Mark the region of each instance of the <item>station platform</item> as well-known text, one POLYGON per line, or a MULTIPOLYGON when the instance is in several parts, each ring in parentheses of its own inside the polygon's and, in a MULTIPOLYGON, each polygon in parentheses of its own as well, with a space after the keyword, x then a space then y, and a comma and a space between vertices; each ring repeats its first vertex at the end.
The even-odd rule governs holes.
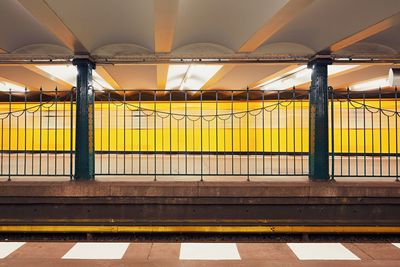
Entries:
POLYGON ((0 246, 0 266, 7 266, 136 266, 311 266, 387 266, 400 266, 400 243, 173 243, 130 243, 120 242, 116 243, 68 242, 2 242, 0 246))
POLYGON ((315 182, 305 180, 280 177, 280 181, 224 182, 131 182, 119 182, 101 181, 85 182, 63 181, 22 181, 0 182, 0 201, 1 211, 0 232, 7 233, 66 233, 70 232, 91 233, 167 233, 269 233, 328 233, 332 234, 343 233, 400 233, 400 184, 392 180, 372 181, 347 181, 315 182))

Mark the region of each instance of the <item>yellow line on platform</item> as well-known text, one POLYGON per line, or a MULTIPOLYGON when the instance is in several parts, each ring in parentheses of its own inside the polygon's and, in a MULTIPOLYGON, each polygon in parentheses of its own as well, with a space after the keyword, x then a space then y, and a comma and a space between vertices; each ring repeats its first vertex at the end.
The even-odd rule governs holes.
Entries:
POLYGON ((140 233, 161 233, 186 232, 209 233, 333 233, 390 233, 400 233, 400 226, 103 226, 75 225, 0 225, 0 232, 24 232, 51 233, 74 232, 102 232, 125 233, 133 232, 140 233))

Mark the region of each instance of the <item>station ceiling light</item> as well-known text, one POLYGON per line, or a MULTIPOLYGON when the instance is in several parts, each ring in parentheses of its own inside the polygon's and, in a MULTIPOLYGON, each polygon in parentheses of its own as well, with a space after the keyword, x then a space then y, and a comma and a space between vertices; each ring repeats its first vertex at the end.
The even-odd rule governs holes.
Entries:
POLYGON ((211 78, 218 72, 222 65, 202 65, 186 64, 181 65, 170 65, 168 71, 166 88, 170 90, 176 89, 185 90, 198 90, 211 78))
MULTIPOLYGON (((287 73, 281 76, 267 82, 260 86, 264 90, 286 90, 291 88, 297 86, 311 82, 312 69, 308 69, 305 65, 294 69, 287 73)), ((332 75, 358 67, 358 65, 328 65, 328 76, 332 75)))
POLYGON ((388 81, 387 78, 377 78, 379 79, 375 79, 359 83, 354 84, 349 87, 350 90, 355 91, 363 91, 376 89, 390 86, 388 81))
POLYGON ((0 91, 7 92, 25 92, 25 87, 12 83, 4 81, 0 81, 0 91))
MULTIPOLYGON (((75 66, 69 65, 37 65, 36 67, 47 73, 52 76, 61 80, 71 85, 72 86, 76 86, 77 69, 75 66)), ((96 90, 113 89, 115 89, 106 81, 105 81, 94 69, 92 73, 93 77, 93 85, 96 90)))

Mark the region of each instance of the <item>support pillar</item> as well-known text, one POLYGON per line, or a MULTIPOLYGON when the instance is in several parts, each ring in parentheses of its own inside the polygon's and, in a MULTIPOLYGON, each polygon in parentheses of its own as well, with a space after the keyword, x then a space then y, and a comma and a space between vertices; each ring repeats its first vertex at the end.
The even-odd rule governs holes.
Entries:
POLYGON ((329 166, 328 117, 328 65, 332 64, 332 59, 329 57, 317 57, 309 61, 308 68, 312 68, 310 93, 309 98, 309 178, 312 180, 325 181, 329 180, 329 166))
POLYGON ((92 71, 95 67, 95 63, 91 60, 87 58, 77 58, 73 60, 73 64, 77 67, 78 73, 77 79, 76 106, 76 133, 75 166, 75 180, 80 181, 94 180, 94 102, 94 93, 92 83, 92 71))

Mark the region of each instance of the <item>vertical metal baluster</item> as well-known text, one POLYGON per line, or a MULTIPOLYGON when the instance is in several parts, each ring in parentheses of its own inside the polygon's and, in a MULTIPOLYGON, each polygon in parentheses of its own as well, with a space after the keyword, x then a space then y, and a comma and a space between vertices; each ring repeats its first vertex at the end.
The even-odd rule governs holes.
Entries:
POLYGON ((164 164, 165 158, 165 151, 164 144, 165 140, 164 135, 164 119, 163 117, 161 118, 162 124, 162 174, 165 175, 165 168, 164 164))
POLYGON ((364 127, 363 131, 364 139, 363 146, 364 144, 364 176, 366 176, 366 114, 365 97, 365 93, 363 93, 363 125, 364 127))
POLYGON ((381 88, 379 88, 379 135, 380 149, 379 153, 380 161, 380 176, 382 176, 382 110, 381 101, 382 103, 381 94, 381 88))
POLYGON ((273 114, 273 110, 272 110, 270 111, 269 112, 270 116, 269 120, 270 126, 269 124, 270 134, 270 173, 272 176, 273 172, 273 145, 272 147, 273 141, 273 131, 272 124, 273 114))
POLYGON ((339 100, 339 104, 340 120, 340 175, 343 176, 343 119, 342 108, 342 104, 343 102, 339 100))
MULTIPOLYGON (((131 118, 131 149, 130 153, 131 159, 131 173, 134 174, 135 174, 134 169, 134 157, 135 153, 134 146, 134 141, 135 123, 135 116, 134 111, 136 110, 131 110, 130 114, 131 118)), ((134 106, 137 107, 137 105, 134 106)))
POLYGON ((286 104, 285 109, 285 151, 286 149, 285 155, 286 153, 285 157, 286 163, 285 161, 286 169, 286 175, 289 174, 288 165, 288 161, 289 161, 288 157, 289 153, 288 144, 288 104, 286 104))
POLYGON ((31 169, 31 173, 33 176, 34 172, 34 163, 35 143, 35 112, 36 112, 35 109, 32 113, 32 141, 31 139, 32 146, 31 148, 32 152, 32 156, 31 160, 32 162, 31 169))
POLYGON ((47 110, 47 133, 46 137, 47 145, 46 151, 47 150, 46 154, 46 158, 47 168, 46 167, 47 172, 46 175, 49 175, 49 154, 50 148, 49 150, 50 140, 50 112, 51 114, 50 109, 52 107, 48 107, 47 110))
POLYGON ((154 119, 153 124, 154 144, 154 181, 157 181, 157 149, 156 151, 157 143, 156 139, 157 133, 157 126, 156 121, 157 116, 156 107, 157 96, 157 92, 158 91, 154 90, 153 109, 154 119))
POLYGON ((387 137, 388 140, 387 143, 388 152, 387 150, 388 156, 388 161, 387 159, 388 165, 387 165, 388 167, 388 175, 389 177, 391 173, 390 162, 390 151, 391 153, 390 146, 390 123, 389 116, 387 116, 387 133, 388 131, 387 137))
POLYGON ((249 104, 249 90, 247 87, 246 93, 247 97, 246 98, 246 106, 247 110, 246 115, 246 129, 247 131, 246 136, 246 140, 247 146, 246 144, 247 152, 247 181, 250 181, 250 156, 249 139, 249 121, 250 117, 249 104))
POLYGON ((278 110, 278 174, 279 176, 281 172, 280 163, 280 148, 281 144, 280 139, 280 91, 278 91, 278 108, 277 106, 278 110))
POLYGON ((224 146, 223 144, 224 150, 223 149, 224 153, 223 151, 224 158, 224 175, 228 174, 227 173, 226 168, 226 157, 227 153, 226 144, 226 120, 223 120, 224 126, 223 125, 224 137, 224 146))
POLYGON ((356 164, 356 176, 358 176, 358 170, 359 166, 358 161, 358 108, 354 108, 355 118, 355 138, 356 152, 355 156, 356 164))
MULTIPOLYGON (((100 101, 100 156, 100 169, 99 173, 102 174, 103 170, 103 97, 102 97, 100 101)), ((103 94, 101 95, 103 96, 103 94)))
POLYGON ((119 153, 118 142, 119 136, 118 138, 119 126, 118 120, 119 118, 119 114, 118 110, 119 108, 118 104, 114 104, 115 108, 115 174, 117 174, 119 173, 118 166, 118 155, 119 153))
POLYGON ((203 92, 201 89, 200 94, 200 130, 201 138, 200 136, 201 142, 200 149, 201 149, 200 153, 201 157, 201 174, 200 172, 201 177, 200 180, 202 183, 203 179, 203 102, 203 92))
POLYGON ((54 173, 55 175, 59 174, 57 172, 57 162, 58 150, 57 148, 58 144, 57 140, 58 130, 57 123, 58 125, 58 88, 56 87, 55 105, 55 133, 54 142, 55 140, 54 149, 54 153, 55 161, 54 159, 55 164, 55 168, 54 173))
POLYGON ((73 178, 73 131, 74 133, 73 126, 73 87, 70 92, 70 180, 74 179, 73 178))
POLYGON ((111 158, 111 138, 111 108, 110 91, 108 91, 108 99, 107 97, 108 103, 108 136, 107 134, 108 140, 108 167, 107 165, 108 170, 108 174, 110 174, 111 158))
POLYGON ((242 130, 241 119, 243 118, 238 118, 239 120, 239 149, 240 147, 239 154, 239 162, 240 160, 239 169, 239 174, 242 175, 242 130))
POLYGON ((349 88, 347 88, 347 133, 348 137, 347 144, 347 152, 348 158, 347 162, 348 172, 348 176, 350 176, 351 172, 350 155, 350 137, 351 139, 350 132, 350 97, 349 88))
POLYGON ((28 114, 27 107, 27 89, 25 86, 24 97, 24 172, 23 172, 25 176, 27 174, 26 170, 27 156, 27 112, 28 114))
POLYGON ((258 159, 258 155, 257 136, 257 116, 260 114, 258 114, 254 116, 252 115, 254 119, 254 171, 254 175, 256 175, 258 174, 258 170, 257 168, 258 164, 257 163, 258 159))
POLYGON ((262 96, 262 161, 263 165, 262 170, 262 175, 265 175, 265 94, 263 91, 262 96))
POLYGON ((146 171, 146 175, 149 175, 149 156, 150 152, 149 147, 149 116, 151 115, 145 114, 146 116, 146 166, 147 170, 146 171))
POLYGON ((188 91, 185 91, 185 107, 184 105, 185 111, 184 110, 185 114, 185 173, 187 176, 188 172, 188 167, 187 169, 188 161, 188 150, 187 141, 188 143, 187 134, 187 115, 188 117, 187 110, 187 100, 188 102, 187 95, 188 91))
POLYGON ((4 154, 3 156, 4 152, 4 137, 3 139, 4 133, 4 119, 5 118, 1 119, 1 156, 0 154, 1 160, 1 175, 5 174, 4 173, 3 170, 4 164, 3 160, 4 154))
POLYGON ((303 152, 304 154, 303 145, 303 101, 301 98, 300 102, 301 106, 300 108, 301 110, 300 117, 301 115, 300 121, 301 125, 300 126, 301 132, 300 130, 301 147, 301 172, 303 176, 304 174, 304 157, 303 152))
POLYGON ((11 145, 12 137, 11 139, 12 133, 11 135, 12 127, 12 107, 11 109, 12 96, 11 87, 9 90, 9 114, 8 133, 8 181, 11 181, 11 145))
POLYGON ((296 135, 295 131, 296 127, 295 122, 295 111, 296 105, 295 107, 296 101, 296 94, 295 87, 293 87, 293 94, 292 99, 293 103, 292 110, 293 130, 292 128, 293 138, 293 157, 294 167, 293 165, 294 170, 293 174, 296 175, 296 135))
POLYGON ((39 175, 43 174, 42 173, 42 139, 42 88, 40 88, 40 113, 39 124, 40 122, 39 129, 39 163, 39 175))
POLYGON ((374 134, 374 113, 370 112, 371 116, 371 122, 372 132, 371 136, 372 146, 372 176, 376 175, 375 174, 375 149, 374 145, 375 141, 374 134))
POLYGON ((331 101, 331 153, 332 157, 331 162, 331 179, 334 179, 335 175, 335 150, 334 143, 335 145, 334 134, 334 91, 332 87, 330 87, 331 101))
POLYGON ((66 119, 66 103, 67 99, 64 99, 63 104, 63 120, 62 137, 63 141, 61 142, 63 143, 62 148, 62 159, 63 171, 63 175, 66 175, 65 168, 65 155, 66 151, 65 144, 65 135, 66 127, 65 129, 66 119))
POLYGON ((139 175, 141 175, 141 171, 142 161, 141 163, 142 157, 141 140, 141 114, 142 110, 141 105, 142 95, 142 91, 139 91, 139 111, 138 109, 139 115, 139 140, 138 144, 139 150, 139 175))
POLYGON ((252 115, 254 118, 254 152, 255 164, 254 162, 255 168, 254 175, 256 175, 258 174, 258 170, 257 168, 258 164, 257 163, 258 159, 257 140, 257 118, 258 114, 254 116, 252 115))
POLYGON ((19 116, 17 113, 16 120, 16 147, 15 151, 16 157, 16 172, 15 172, 17 176, 19 173, 19 165, 18 167, 19 163, 19 116))
POLYGON ((127 109, 126 102, 126 90, 123 90, 123 141, 124 145, 123 152, 123 173, 125 176, 126 172, 126 107, 127 109))
POLYGON ((172 174, 172 93, 173 92, 169 91, 169 173, 172 174))
POLYGON ((231 90, 231 115, 230 113, 231 119, 231 150, 232 154, 231 165, 231 170, 232 176, 234 173, 234 92, 235 91, 231 90))
MULTIPOLYGON (((192 147, 194 153, 195 151, 195 121, 192 121, 192 147)), ((195 161, 196 157, 195 156, 197 154, 193 154, 194 156, 191 158, 193 159, 192 162, 193 165, 192 168, 193 171, 192 172, 193 174, 197 173, 194 171, 196 170, 195 165, 196 159, 195 161)))
POLYGON ((395 87, 395 113, 396 111, 395 118, 395 131, 396 141, 395 139, 396 147, 396 156, 395 154, 396 161, 396 165, 395 163, 396 169, 396 181, 399 181, 399 177, 398 158, 398 119, 399 115, 398 110, 398 95, 397 87, 395 87))
POLYGON ((211 135, 210 130, 210 123, 212 122, 208 121, 207 120, 208 130, 208 135, 207 133, 208 139, 208 158, 209 162, 208 166, 209 166, 208 174, 211 174, 211 140, 210 133, 211 135))
POLYGON ((176 123, 177 140, 177 144, 175 152, 176 153, 177 161, 177 173, 179 176, 180 172, 180 121, 179 119, 175 119, 176 123))
POLYGON ((216 173, 218 176, 219 172, 219 161, 218 138, 218 118, 219 120, 218 111, 218 91, 216 91, 216 123, 216 173))

